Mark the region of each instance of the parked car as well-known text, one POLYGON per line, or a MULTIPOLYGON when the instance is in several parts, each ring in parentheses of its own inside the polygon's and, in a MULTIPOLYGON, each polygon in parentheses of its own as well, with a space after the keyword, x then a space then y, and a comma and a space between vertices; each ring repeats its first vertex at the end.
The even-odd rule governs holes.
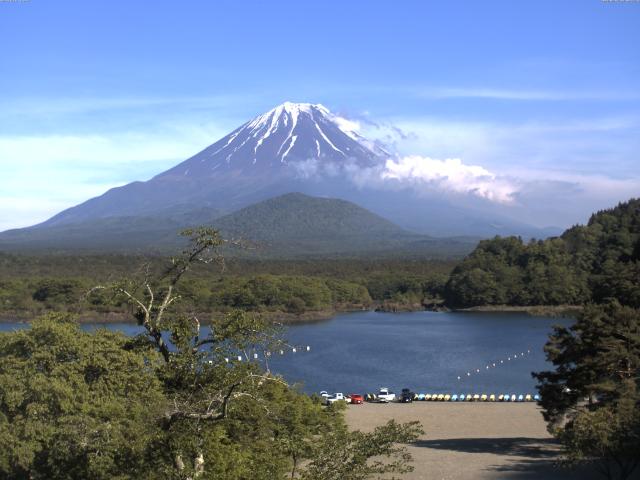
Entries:
POLYGON ((409 403, 413 402, 414 396, 415 395, 411 390, 407 388, 403 388, 401 392, 399 401, 402 403, 409 403))
POLYGON ((395 393, 391 391, 388 388, 384 387, 382 389, 381 387, 377 396, 378 402, 382 403, 386 403, 395 401, 396 397, 395 393))
POLYGON ((362 404, 364 403, 364 399, 363 395, 359 394, 352 394, 347 397, 350 399, 350 403, 353 404, 362 404))
POLYGON ((346 399, 343 393, 336 393, 334 394, 329 396, 325 398, 325 402, 327 406, 334 403, 338 401, 346 401, 346 399))

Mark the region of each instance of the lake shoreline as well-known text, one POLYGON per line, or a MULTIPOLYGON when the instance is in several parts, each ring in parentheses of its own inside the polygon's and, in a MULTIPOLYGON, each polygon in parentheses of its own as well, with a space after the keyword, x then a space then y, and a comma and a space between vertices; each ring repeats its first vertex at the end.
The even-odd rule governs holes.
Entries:
POLYGON ((396 313, 426 311, 439 313, 440 312, 480 312, 503 313, 524 313, 531 316, 542 317, 552 317, 573 318, 582 311, 583 307, 579 305, 536 305, 532 306, 512 305, 486 305, 463 308, 450 308, 440 302, 403 304, 401 303, 384 302, 375 306, 374 311, 381 312, 396 313))
MULTIPOLYGON (((330 309, 309 311, 298 314, 286 312, 247 312, 261 315, 274 323, 279 323, 285 325, 296 325, 309 324, 319 322, 328 321, 341 314, 357 312, 374 311, 370 309, 351 308, 349 309, 330 309)), ((121 312, 85 312, 81 313, 73 312, 68 312, 77 315, 78 323, 85 324, 89 323, 112 324, 129 324, 136 323, 135 319, 132 314, 121 312)), ((39 317, 54 311, 44 311, 36 314, 14 313, 4 314, 0 314, 0 323, 22 323, 27 324, 39 317)), ((210 312, 212 313, 201 314, 205 319, 201 322, 205 325, 212 323, 207 319, 218 318, 226 314, 226 312, 210 312)))
POLYGON ((491 305, 487 306, 479 306, 460 309, 453 309, 454 312, 482 312, 505 313, 525 313, 532 316, 547 317, 552 317, 573 318, 582 311, 583 307, 579 305, 550 305, 528 306, 496 305, 491 305))
MULTIPOLYGON (((332 309, 314 310, 298 313, 277 311, 247 312, 261 315, 274 323, 280 323, 284 325, 298 325, 329 321, 341 314, 359 312, 404 313, 425 311, 438 313, 447 312, 473 312, 480 313, 484 312, 499 313, 523 313, 536 317, 548 317, 573 318, 582 311, 582 307, 577 305, 543 306, 526 306, 494 305, 480 306, 458 309, 450 309, 441 304, 434 305, 428 305, 416 303, 410 304, 383 303, 374 304, 368 308, 353 306, 332 309)), ((78 315, 78 323, 124 324, 135 323, 135 319, 130 313, 120 312, 97 312, 69 312, 78 315)), ((23 312, 15 313, 0 314, 0 323, 28 323, 40 316, 52 312, 44 311, 36 314, 23 312)), ((203 317, 214 318, 223 316, 227 312, 210 312, 202 315, 203 317)), ((205 319, 204 324, 211 323, 205 319)))

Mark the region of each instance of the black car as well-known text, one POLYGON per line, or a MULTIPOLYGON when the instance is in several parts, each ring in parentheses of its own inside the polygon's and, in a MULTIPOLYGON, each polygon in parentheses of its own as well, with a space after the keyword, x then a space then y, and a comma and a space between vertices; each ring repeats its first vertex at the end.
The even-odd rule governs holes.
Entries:
POLYGON ((410 391, 411 390, 407 388, 403 388, 401 393, 400 396, 399 401, 402 403, 412 403, 415 395, 414 392, 410 391))

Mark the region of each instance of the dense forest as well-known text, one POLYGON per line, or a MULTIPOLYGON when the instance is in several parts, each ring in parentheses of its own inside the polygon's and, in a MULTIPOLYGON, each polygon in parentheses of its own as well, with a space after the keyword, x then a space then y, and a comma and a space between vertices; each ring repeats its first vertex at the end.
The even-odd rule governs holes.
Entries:
MULTIPOLYGON (((425 300, 440 298, 449 274, 456 262, 441 260, 324 260, 248 260, 237 259, 228 261, 223 265, 200 265, 178 287, 182 297, 181 308, 191 312, 206 313, 223 313, 235 309, 272 314, 285 320, 322 317, 341 311, 374 308, 401 310, 421 308, 425 300)), ((78 313, 89 319, 97 313, 110 320, 127 319, 128 307, 122 299, 112 298, 99 291, 88 294, 94 286, 123 277, 141 278, 157 272, 165 259, 161 257, 134 257, 122 255, 84 256, 31 256, 0 254, 0 317, 28 319, 50 311, 78 313)))
POLYGON ((452 271, 444 292, 447 305, 454 307, 468 307, 486 305, 577 305, 592 301, 600 303, 610 298, 616 298, 620 303, 634 307, 640 307, 640 199, 635 199, 621 204, 614 208, 598 212, 592 215, 587 225, 571 227, 559 237, 545 240, 533 240, 527 243, 518 237, 496 238, 480 242, 477 248, 452 271))

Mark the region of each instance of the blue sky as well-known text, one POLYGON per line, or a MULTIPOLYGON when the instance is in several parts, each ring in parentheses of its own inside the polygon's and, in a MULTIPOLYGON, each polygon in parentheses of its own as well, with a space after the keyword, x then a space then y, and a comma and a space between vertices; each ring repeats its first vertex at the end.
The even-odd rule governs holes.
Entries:
POLYGON ((517 189, 517 202, 495 206, 501 212, 538 225, 568 225, 586 220, 587 213, 640 193, 640 2, 581 1, 350 1, 294 2, 286 1, 92 2, 31 0, 0 3, 0 230, 33 224, 61 210, 122 183, 147 179, 204 148, 249 118, 286 100, 320 103, 367 126, 368 134, 392 141, 399 153, 439 159, 458 158, 466 165, 480 166, 517 189))

